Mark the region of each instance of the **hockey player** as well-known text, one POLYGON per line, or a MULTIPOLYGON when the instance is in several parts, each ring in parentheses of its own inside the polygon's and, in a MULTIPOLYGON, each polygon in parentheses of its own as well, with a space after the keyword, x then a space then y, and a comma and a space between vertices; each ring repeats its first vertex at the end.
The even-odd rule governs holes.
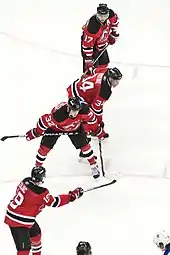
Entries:
POLYGON ((79 255, 92 255, 92 252, 91 247, 89 243, 90 242, 80 241, 77 246, 76 249, 76 254, 79 255))
POLYGON ((82 188, 77 188, 73 191, 71 191, 67 194, 59 195, 55 197, 51 195, 47 189, 41 186, 45 179, 46 175, 46 171, 44 167, 41 166, 32 168, 31 177, 26 178, 17 186, 16 193, 14 197, 10 202, 7 207, 5 218, 5 222, 9 227, 16 246, 17 251, 17 255, 29 255, 31 249, 33 255, 41 255, 41 229, 36 221, 36 217, 42 210, 45 206, 58 207, 62 206, 74 201, 82 196, 84 192, 82 188))
MULTIPOLYGON (((97 13, 90 18, 83 27, 83 33, 81 39, 81 46, 83 61, 83 72, 87 71, 85 70, 90 70, 93 66, 93 60, 95 60, 108 44, 113 45, 116 41, 119 36, 117 32, 118 22, 118 17, 116 13, 111 9, 107 8, 107 4, 100 4, 97 8, 97 13)), ((109 62, 110 62, 107 50, 105 50, 101 56, 99 58, 95 65, 95 67, 107 67, 109 62)))
POLYGON ((159 248, 164 252, 163 255, 170 255, 170 235, 165 231, 164 231, 157 233, 155 236, 153 242, 154 240, 154 242, 157 246, 159 248))
MULTIPOLYGON (((99 124, 104 128, 103 115, 103 106, 105 102, 109 99, 112 93, 112 89, 116 87, 119 83, 119 82, 122 78, 122 75, 118 68, 114 67, 116 68, 106 68, 100 69, 100 72, 94 73, 96 74, 86 75, 86 79, 85 77, 81 77, 81 78, 75 81, 67 88, 68 96, 69 97, 78 97, 82 100, 86 101, 90 106, 91 109, 95 115, 97 119, 99 124)), ((85 124, 85 128, 87 133, 91 131, 89 125, 85 124)), ((102 139, 106 139, 109 135, 104 130, 104 133, 102 139)))
POLYGON ((87 123, 91 128, 99 139, 103 138, 104 130, 98 124, 97 120, 94 114, 89 107, 87 103, 83 102, 78 98, 74 97, 75 98, 69 98, 68 102, 61 102, 58 106, 53 108, 50 114, 45 114, 38 120, 36 128, 29 130, 26 134, 26 139, 29 141, 33 139, 42 135, 43 136, 41 142, 36 158, 36 165, 41 166, 44 162, 49 152, 53 147, 60 136, 61 135, 57 134, 62 132, 68 134, 69 137, 76 149, 80 149, 83 154, 88 161, 91 167, 93 177, 97 178, 101 175, 92 149, 89 143, 85 133, 82 126, 82 122, 87 123), (70 132, 75 134, 69 135, 70 132))

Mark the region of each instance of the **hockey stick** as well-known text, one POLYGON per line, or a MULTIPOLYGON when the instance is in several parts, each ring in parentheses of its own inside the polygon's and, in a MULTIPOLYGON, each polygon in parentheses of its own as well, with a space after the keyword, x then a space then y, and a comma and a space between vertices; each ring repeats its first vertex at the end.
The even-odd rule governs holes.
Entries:
POLYGON ((95 60, 94 58, 93 65, 94 67, 94 65, 105 51, 109 45, 108 43, 105 47, 96 58, 95 60))
POLYGON ((117 182, 117 180, 113 179, 112 181, 105 184, 104 184, 97 186, 84 190, 84 192, 88 192, 93 190, 105 187, 113 184, 117 182))
POLYGON ((11 136, 4 136, 0 138, 1 141, 5 141, 6 139, 13 138, 22 138, 27 136, 24 135, 15 135, 11 136))
POLYGON ((102 142, 99 138, 98 142, 99 146, 100 159, 101 163, 101 168, 103 177, 105 177, 104 165, 102 151, 102 142))
MULTIPOLYGON (((80 134, 77 132, 73 133, 75 132, 67 133, 62 132, 60 133, 50 133, 48 134, 49 133, 45 134, 41 135, 43 136, 51 136, 66 135, 76 135, 80 134)), ((27 136, 25 135, 15 135, 11 136, 4 136, 0 138, 1 141, 5 141, 6 139, 13 138, 23 138, 27 136)))
MULTIPOLYGON (((93 60, 93 67, 92 67, 93 69, 95 64, 101 56, 105 51, 107 48, 109 44, 108 43, 105 47, 96 58, 96 59, 93 60)), ((83 78, 88 72, 90 70, 87 69, 82 75, 81 77, 83 78)))

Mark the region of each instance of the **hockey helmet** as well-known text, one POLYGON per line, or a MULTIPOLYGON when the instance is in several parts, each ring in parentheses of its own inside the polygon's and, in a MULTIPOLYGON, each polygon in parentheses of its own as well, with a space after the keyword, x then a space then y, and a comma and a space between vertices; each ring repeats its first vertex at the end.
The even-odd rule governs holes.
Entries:
POLYGON ((68 101, 68 105, 71 110, 73 110, 77 111, 81 109, 82 108, 82 104, 80 99, 77 97, 71 97, 73 98, 69 98, 68 101))
POLYGON ((108 68, 108 69, 105 73, 103 77, 103 80, 107 82, 109 85, 114 87, 118 85, 119 82, 122 78, 122 74, 118 68, 114 67, 115 68, 108 68))
POLYGON ((159 248, 163 251, 165 250, 167 245, 170 244, 170 236, 167 232, 163 230, 163 231, 160 232, 155 235, 153 241, 157 246, 159 248))
POLYGON ((33 182, 45 183, 44 182, 44 181, 46 177, 46 169, 44 167, 40 166, 37 166, 33 167, 33 168, 31 172, 31 178, 33 182))
POLYGON ((80 109, 81 111, 82 107, 82 102, 79 97, 73 97, 68 99, 68 103, 69 117, 71 118, 75 118, 78 114, 80 109))
POLYGON ((107 68, 109 69, 105 72, 104 76, 108 77, 106 78, 110 77, 115 80, 121 80, 122 78, 122 74, 118 68, 114 67, 115 68, 107 68))
POLYGON ((103 4, 99 4, 99 6, 97 8, 97 13, 101 15, 105 15, 109 14, 109 7, 108 9, 107 4, 101 3, 103 4))
POLYGON ((88 243, 90 242, 80 241, 77 246, 76 249, 77 255, 92 255, 91 245, 88 243))

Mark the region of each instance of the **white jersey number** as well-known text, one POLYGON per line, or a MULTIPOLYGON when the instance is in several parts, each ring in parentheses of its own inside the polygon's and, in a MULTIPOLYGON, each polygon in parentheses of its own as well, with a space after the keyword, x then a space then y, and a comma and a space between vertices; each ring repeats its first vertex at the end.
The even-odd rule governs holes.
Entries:
POLYGON ((84 81, 80 87, 80 89, 84 92, 85 92, 90 89, 93 89, 94 87, 94 83, 93 82, 85 81, 85 83, 84 81))
POLYGON ((84 92, 85 92, 90 89, 93 89, 94 87, 94 82, 90 81, 87 80, 89 80, 97 75, 96 73, 95 75, 88 77, 82 80, 82 86, 81 84, 80 89, 84 92))
POLYGON ((14 210, 23 203, 24 199, 24 195, 19 191, 11 202, 10 205, 14 210))

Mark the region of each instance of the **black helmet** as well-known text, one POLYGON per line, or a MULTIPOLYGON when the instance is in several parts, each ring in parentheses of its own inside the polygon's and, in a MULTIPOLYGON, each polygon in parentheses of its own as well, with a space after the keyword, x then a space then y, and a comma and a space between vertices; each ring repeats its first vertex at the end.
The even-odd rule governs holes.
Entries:
POLYGON ((77 255, 91 255, 92 253, 91 247, 89 243, 90 242, 80 241, 77 246, 76 249, 77 255))
POLYGON ((99 4, 99 6, 97 8, 97 13, 101 15, 105 15, 109 13, 109 7, 108 9, 107 4, 101 3, 103 4, 99 4))
POLYGON ((121 80, 122 78, 122 74, 119 69, 115 67, 116 68, 107 68, 109 69, 105 72, 104 76, 106 79, 110 77, 115 80, 121 80))
POLYGON ((45 176, 46 178, 46 169, 44 167, 40 166, 36 166, 32 169, 31 174, 32 181, 36 182, 40 182, 43 183, 44 181, 45 176))
POLYGON ((68 103, 69 109, 73 110, 77 110, 76 111, 81 109, 82 108, 82 104, 81 100, 77 97, 73 97, 68 99, 68 103))

